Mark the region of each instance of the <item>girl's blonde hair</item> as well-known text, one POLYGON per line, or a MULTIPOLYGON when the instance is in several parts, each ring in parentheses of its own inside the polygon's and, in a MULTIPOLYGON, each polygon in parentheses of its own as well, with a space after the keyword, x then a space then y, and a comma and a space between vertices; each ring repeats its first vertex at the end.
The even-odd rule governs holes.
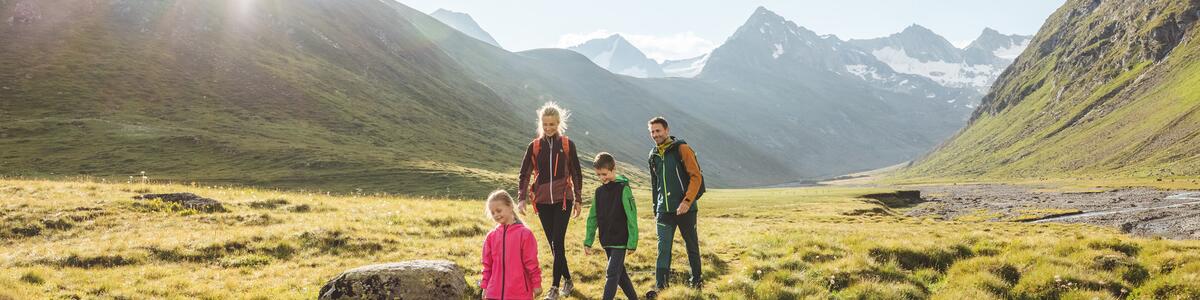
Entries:
POLYGON ((494 220, 494 216, 490 208, 490 204, 493 202, 498 202, 502 203, 510 208, 512 212, 515 221, 519 222, 523 222, 516 212, 516 206, 513 199, 509 193, 503 189, 499 189, 492 192, 487 198, 484 209, 485 209, 485 214, 489 220, 494 220))
POLYGON ((559 119, 558 134, 563 135, 567 129, 568 120, 571 115, 570 111, 562 108, 554 101, 550 101, 545 103, 542 107, 537 110, 538 117, 536 131, 537 129, 537 136, 541 138, 544 134, 543 125, 543 119, 546 117, 556 117, 559 119))

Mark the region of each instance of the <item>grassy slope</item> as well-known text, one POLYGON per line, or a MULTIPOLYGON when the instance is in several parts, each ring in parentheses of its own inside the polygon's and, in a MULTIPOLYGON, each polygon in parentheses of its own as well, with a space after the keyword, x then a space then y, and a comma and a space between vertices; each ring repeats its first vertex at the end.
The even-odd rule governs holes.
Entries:
POLYGON ((1144 59, 1144 40, 1135 39, 1149 35, 1148 30, 1162 24, 1166 16, 1184 14, 1186 5, 1176 1, 1158 1, 1144 5, 1126 5, 1105 2, 1092 14, 1072 19, 1066 18, 1080 3, 1072 1, 1050 18, 1038 41, 1046 44, 1052 35, 1062 38, 1051 53, 1044 56, 1035 44, 1023 55, 1021 65, 1010 69, 990 96, 999 112, 982 107, 969 127, 918 164, 900 173, 901 178, 922 180, 942 178, 997 180, 1008 178, 1165 178, 1200 175, 1200 108, 1200 43, 1195 27, 1199 22, 1191 23, 1187 37, 1163 60, 1144 59), (1117 24, 1127 15, 1151 19, 1134 23, 1137 27, 1117 35, 1103 35, 1105 26, 1129 26, 1117 24), (1149 7, 1161 8, 1158 14, 1142 11, 1149 7))
MULTIPOLYGON (((312 298, 324 281, 347 269, 366 264, 413 259, 448 259, 465 267, 468 282, 478 281, 480 241, 492 225, 482 215, 481 202, 371 196, 332 197, 316 194, 171 185, 107 184, 83 181, 29 181, 0 179, 0 235, 0 295, 24 298, 83 297, 312 298), (188 191, 222 200, 232 212, 200 215, 161 205, 141 205, 128 198, 138 192, 170 192, 188 191), (288 201, 275 208, 262 208, 271 198, 288 201), (293 212, 298 205, 308 205, 308 212, 293 212)), ((710 191, 702 203, 700 228, 707 282, 704 295, 721 298, 935 298, 939 299, 1040 298, 1200 297, 1200 243, 1132 238, 1113 230, 1082 225, 946 222, 893 216, 894 210, 856 196, 880 190, 835 188, 710 191)), ((579 298, 592 299, 601 291, 604 261, 598 256, 584 256, 577 242, 582 239, 582 227, 577 220, 568 235, 568 255, 579 283, 579 298)), ((635 284, 642 292, 652 285, 654 229, 643 188, 638 186, 642 243, 628 261, 635 284)), ((697 291, 674 287, 663 294, 669 299, 696 296, 697 291)), ((675 256, 676 278, 684 278, 686 263, 679 244, 675 256)), ((549 270, 549 249, 540 247, 543 269, 549 270)), ((526 220, 536 233, 542 227, 534 216, 526 220)))
MULTIPOLYGON (((519 158, 527 127, 487 87, 463 75, 464 71, 394 11, 380 2, 357 0, 337 3, 317 1, 280 3, 261 1, 240 7, 233 1, 119 3, 104 1, 78 5, 63 1, 39 1, 32 6, 43 17, 30 22, 0 23, 0 66, 9 71, 0 75, 0 121, 0 174, 42 176, 86 174, 119 178, 145 170, 157 178, 215 183, 235 183, 294 188, 312 187, 345 192, 357 190, 439 194, 449 189, 474 191, 512 181, 512 163, 519 158)), ((16 2, 4 1, 0 7, 0 20, 17 14, 16 2)))

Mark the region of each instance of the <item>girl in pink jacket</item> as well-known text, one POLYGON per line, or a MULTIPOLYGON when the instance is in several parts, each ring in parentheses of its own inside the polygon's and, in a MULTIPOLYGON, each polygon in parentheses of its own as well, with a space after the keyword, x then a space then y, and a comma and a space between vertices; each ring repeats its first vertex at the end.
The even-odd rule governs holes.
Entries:
POLYGON ((536 241, 531 231, 523 225, 514 212, 515 205, 510 195, 505 190, 498 190, 490 194, 486 202, 486 214, 498 224, 496 228, 488 234, 484 242, 482 253, 482 279, 480 283, 483 299, 522 300, 532 299, 541 293, 541 274, 536 241))

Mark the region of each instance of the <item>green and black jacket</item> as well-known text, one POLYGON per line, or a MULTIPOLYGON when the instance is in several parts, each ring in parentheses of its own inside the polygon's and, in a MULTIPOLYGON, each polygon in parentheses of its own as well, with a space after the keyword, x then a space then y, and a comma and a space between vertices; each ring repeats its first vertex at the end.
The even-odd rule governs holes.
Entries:
POLYGON ((628 179, 623 176, 617 176, 615 180, 598 187, 586 221, 587 230, 584 242, 584 247, 592 247, 597 230, 599 229, 601 247, 635 250, 637 245, 638 235, 637 210, 628 179))
MULTIPOLYGON (((659 145, 652 150, 649 156, 649 168, 651 176, 654 209, 656 213, 675 213, 681 202, 692 202, 697 198, 703 178, 695 153, 686 142, 672 136, 666 143, 659 145)), ((699 207, 696 203, 692 203, 689 212, 697 211, 699 207)))

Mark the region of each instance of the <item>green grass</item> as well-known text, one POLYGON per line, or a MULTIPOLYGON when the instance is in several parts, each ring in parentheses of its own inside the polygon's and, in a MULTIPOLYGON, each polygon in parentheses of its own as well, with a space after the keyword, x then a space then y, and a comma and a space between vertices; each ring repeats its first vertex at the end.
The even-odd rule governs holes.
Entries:
POLYGON ((4 101, 0 101, 0 175, 39 178, 88 175, 119 181, 145 170, 155 179, 305 189, 314 185, 331 192, 401 193, 448 197, 446 190, 474 191, 512 181, 515 161, 519 160, 529 126, 485 87, 453 67, 453 59, 429 46, 389 49, 371 42, 383 39, 412 46, 429 42, 396 12, 379 3, 360 1, 333 6, 316 3, 289 5, 254 4, 249 20, 228 21, 231 2, 141 3, 121 8, 72 9, 70 1, 43 1, 38 9, 63 12, 0 34, 6 42, 0 51, 0 81, 4 83, 4 101), (70 26, 53 26, 64 19, 74 20, 70 26), (410 62, 397 57, 417 58, 410 62))
MULTIPOLYGON (((342 271, 362 265, 416 259, 446 259, 463 266, 469 284, 479 280, 479 250, 483 236, 494 226, 482 214, 482 201, 411 197, 351 195, 341 196, 257 189, 150 184, 102 183, 91 181, 41 181, 0 179, 0 233, 5 234, 0 251, 0 295, 24 298, 313 298, 322 284, 342 271), (140 209, 132 204, 135 192, 190 192, 222 201, 230 211, 212 214, 140 209), (13 234, 26 226, 41 228, 35 233, 13 234), (301 212, 289 208, 302 205, 309 207, 301 212)), ((1128 237, 1114 229, 1080 225, 945 221, 904 217, 877 201, 857 196, 889 190, 827 187, 749 190, 710 190, 701 203, 700 228, 706 286, 702 291, 683 288, 681 282, 662 293, 666 299, 695 298, 744 299, 783 298, 893 299, 1122 298, 1133 294, 1149 297, 1200 297, 1200 243, 1128 237)), ((568 255, 578 286, 577 298, 593 299, 600 294, 605 262, 600 256, 584 256, 580 244, 584 234, 578 219, 568 231, 568 255)), ((637 202, 642 206, 640 248, 626 261, 636 287, 641 293, 653 286, 654 234, 645 187, 635 186, 637 202)), ((678 239, 674 262, 677 281, 687 276, 686 258, 678 239)), ((550 255, 544 243, 539 245, 542 268, 549 271, 550 255)), ((532 214, 524 219, 536 233, 542 226, 532 214)))

